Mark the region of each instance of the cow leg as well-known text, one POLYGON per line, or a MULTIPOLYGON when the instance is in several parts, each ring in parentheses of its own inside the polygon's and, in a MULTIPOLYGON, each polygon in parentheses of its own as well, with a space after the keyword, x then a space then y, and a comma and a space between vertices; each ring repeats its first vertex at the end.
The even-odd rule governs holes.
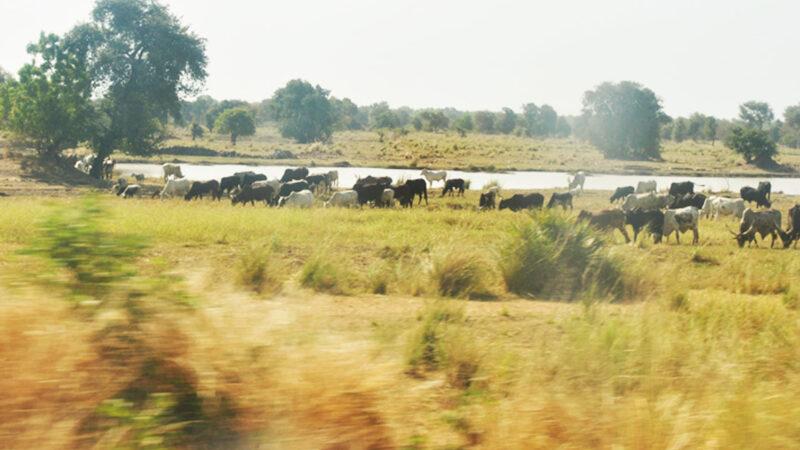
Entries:
POLYGON ((699 244, 699 232, 698 228, 694 228, 693 231, 693 245, 695 245, 699 244))
POLYGON ((624 226, 623 226, 619 228, 620 231, 623 235, 627 244, 631 242, 628 234, 624 226))
POLYGON ((675 232, 677 244, 680 245, 680 232, 681 231, 677 230, 675 232))

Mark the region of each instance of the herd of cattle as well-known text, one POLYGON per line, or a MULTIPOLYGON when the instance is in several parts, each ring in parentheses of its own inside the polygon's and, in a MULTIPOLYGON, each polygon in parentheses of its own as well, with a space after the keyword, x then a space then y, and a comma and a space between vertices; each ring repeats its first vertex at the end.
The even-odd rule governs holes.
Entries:
MULTIPOLYGON (((165 185, 160 190, 148 192, 140 184, 128 184, 124 178, 119 179, 115 187, 116 194, 124 199, 150 193, 154 197, 182 197, 187 201, 209 197, 217 201, 228 195, 233 205, 262 203, 269 206, 311 208, 316 196, 325 196, 324 207, 362 207, 366 205, 382 208, 398 205, 410 208, 425 201, 428 205, 428 186, 439 180, 444 186, 440 196, 464 195, 469 183, 461 178, 448 179, 446 172, 422 171, 422 178, 395 183, 388 176, 359 178, 351 190, 338 190, 338 171, 311 174, 307 168, 287 169, 280 179, 267 180, 267 176, 250 171, 236 173, 217 181, 193 182, 183 177, 180 165, 164 164, 162 168, 165 185)), ((717 219, 721 216, 731 216, 740 220, 739 232, 732 232, 739 245, 757 243, 755 235, 772 236, 771 248, 779 236, 787 248, 800 237, 800 204, 789 210, 789 230, 782 230, 782 212, 771 209, 771 184, 763 181, 757 188, 743 187, 739 199, 695 193, 693 182, 672 183, 668 191, 658 193, 656 181, 642 181, 637 186, 618 187, 609 199, 610 203, 619 203, 619 208, 594 212, 581 211, 577 217, 600 229, 619 230, 627 242, 632 241, 625 227, 632 227, 634 243, 642 230, 651 234, 657 244, 674 233, 679 244, 681 233, 693 231, 693 244, 699 243, 699 220, 701 216, 717 219), (756 209, 747 208, 746 203, 755 203, 756 209)), ((541 193, 516 194, 507 198, 500 198, 499 190, 495 187, 488 189, 480 195, 478 210, 506 209, 516 211, 545 208, 545 197, 541 193)), ((574 197, 582 192, 587 175, 580 172, 569 180, 569 192, 552 194, 546 206, 572 210, 574 197)), ((143 175, 134 175, 137 180, 143 179, 143 175)))

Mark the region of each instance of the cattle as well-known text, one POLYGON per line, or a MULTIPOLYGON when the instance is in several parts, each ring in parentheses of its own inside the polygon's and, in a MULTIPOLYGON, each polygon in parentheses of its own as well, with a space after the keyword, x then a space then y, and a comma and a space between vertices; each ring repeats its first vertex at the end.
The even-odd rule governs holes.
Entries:
POLYGON ((85 156, 79 160, 74 164, 74 168, 88 175, 91 171, 92 166, 96 158, 96 154, 90 154, 85 156))
POLYGON ((495 191, 488 191, 488 192, 481 194, 479 201, 479 210, 490 209, 496 209, 496 199, 497 195, 495 191))
POLYGON ((635 188, 632 186, 625 186, 616 188, 614 192, 609 199, 609 203, 615 203, 616 201, 623 200, 628 196, 635 193, 635 188))
POLYGON ((413 207, 414 198, 415 196, 419 198, 419 205, 424 197, 427 206, 428 202, 427 187, 425 179, 415 179, 413 180, 409 180, 403 185, 394 187, 395 193, 395 197, 403 207, 413 207))
POLYGON ((690 230, 693 232, 693 238, 692 245, 699 244, 699 231, 698 227, 699 219, 699 209, 693 206, 689 206, 678 209, 669 209, 664 212, 663 236, 668 239, 670 234, 674 232, 676 237, 677 243, 680 244, 680 234, 690 230))
POLYGON ((654 180, 650 180, 648 181, 643 181, 638 183, 635 192, 637 194, 652 192, 657 192, 657 182, 654 180))
POLYGON ((358 179, 353 187, 354 191, 358 186, 378 185, 384 188, 388 188, 392 183, 392 179, 389 177, 380 177, 367 176, 367 177, 358 179))
POLYGON ((267 206, 274 196, 274 189, 270 186, 264 186, 256 187, 246 186, 245 188, 231 196, 231 201, 232 205, 242 204, 244 206, 248 203, 255 207, 255 201, 264 202, 267 206))
POLYGON ((634 209, 651 210, 662 209, 666 208, 670 200, 670 196, 666 194, 658 194, 651 192, 650 193, 638 194, 634 194, 627 197, 623 203, 622 208, 625 211, 631 211, 634 209))
POLYGON ((434 181, 441 181, 446 184, 447 178, 447 171, 432 171, 427 169, 421 170, 421 174, 428 182, 432 186, 434 181))
POLYGON ((252 171, 243 172, 235 173, 234 175, 238 180, 238 187, 241 188, 252 185, 254 183, 260 181, 267 181, 267 176, 263 174, 258 174, 252 171))
POLYGON ((561 206, 565 211, 568 206, 571 211, 574 208, 572 203, 573 199, 573 195, 570 193, 553 193, 547 205, 547 208, 550 209, 556 206, 561 206))
POLYGON ((756 233, 760 234, 763 241, 769 234, 772 238, 770 248, 774 247, 775 240, 778 235, 784 240, 784 245, 788 242, 790 242, 788 233, 783 232, 781 228, 781 211, 773 210, 757 211, 749 208, 744 211, 740 224, 739 233, 735 233, 731 231, 740 248, 746 243, 750 246, 754 242, 758 248, 758 243, 756 239, 756 233))
POLYGON ((121 196, 129 184, 126 178, 121 178, 119 179, 118 179, 116 184, 111 188, 114 189, 117 196, 121 196))
POLYGON ((110 180, 113 176, 113 172, 116 164, 115 160, 109 157, 108 157, 103 160, 102 165, 102 178, 110 180))
POLYGON ((359 185, 354 189, 357 193, 358 197, 358 204, 363 207, 363 205, 370 203, 377 206, 380 206, 383 193, 386 188, 382 185, 376 184, 359 185))
POLYGON ((510 198, 501 200, 499 204, 499 210, 509 209, 515 212, 527 209, 537 208, 538 209, 542 208, 544 201, 544 195, 537 193, 527 194, 529 195, 516 194, 510 198))
POLYGON ((223 177, 220 181, 220 187, 219 189, 220 195, 224 195, 230 193, 234 191, 234 189, 238 188, 240 183, 240 178, 234 174, 233 176, 223 177))
POLYGON ((326 207, 350 207, 358 205, 358 195, 356 191, 347 191, 335 192, 328 201, 323 205, 326 207))
POLYGON ((127 185, 120 195, 125 199, 134 197, 139 195, 142 191, 142 187, 137 184, 132 185, 127 185))
POLYGON ((746 202, 751 203, 755 202, 758 207, 764 207, 769 208, 771 207, 771 203, 767 196, 766 191, 760 191, 751 187, 746 186, 741 188, 740 193, 741 198, 746 202))
POLYGON ((578 171, 572 178, 568 177, 568 181, 569 185, 568 187, 570 190, 579 188, 583 192, 586 179, 586 173, 582 171, 578 171))
POLYGON ((167 197, 179 196, 182 197, 186 195, 190 190, 193 183, 189 180, 184 178, 170 178, 167 182, 162 190, 159 195, 162 199, 166 196, 167 197))
POLYGON ((698 209, 698 210, 702 209, 705 202, 707 198, 705 195, 697 193, 698 194, 687 194, 681 197, 673 198, 669 206, 670 209, 679 209, 687 207, 692 206, 698 209))
POLYGON ((800 240, 800 205, 795 204, 789 211, 789 230, 785 234, 784 239, 784 248, 788 248, 793 241, 796 249, 798 240, 800 240))
POLYGON ((336 187, 338 187, 339 177, 338 171, 334 170, 331 170, 325 174, 327 184, 329 188, 336 187))
POLYGON ((661 242, 663 234, 664 218, 664 214, 660 209, 652 210, 634 209, 629 211, 625 211, 625 220, 627 225, 631 225, 634 231, 633 242, 637 241, 640 232, 645 228, 654 238, 654 242, 657 244, 661 242))
POLYGON ((764 192, 765 194, 767 199, 771 201, 771 191, 772 187, 771 182, 759 182, 757 189, 760 192, 764 192))
POLYGON ((285 197, 289 196, 293 192, 299 192, 305 190, 309 190, 309 186, 307 182, 303 180, 296 181, 288 182, 282 184, 278 193, 278 197, 285 197))
POLYGON ((281 197, 279 203, 279 207, 283 207, 308 208, 312 208, 314 196, 310 190, 302 190, 304 191, 294 192, 285 197, 281 197))
POLYGON ((180 166, 175 164, 166 163, 162 165, 163 177, 164 181, 168 181, 170 176, 174 176, 177 180, 183 178, 182 170, 180 166))
POLYGON ((582 220, 586 221, 595 228, 602 230, 611 230, 615 229, 621 232, 625 239, 626 243, 630 243, 630 238, 625 228, 626 220, 626 216, 624 212, 615 208, 614 210, 604 210, 597 213, 593 213, 586 211, 581 211, 578 216, 578 220, 582 220))
POLYGON ((311 191, 316 191, 321 188, 324 192, 328 189, 327 178, 325 175, 308 175, 305 179, 308 183, 311 191))
POLYGON ((670 185, 669 194, 674 197, 681 197, 687 194, 694 194, 694 183, 690 181, 685 182, 675 182, 670 185))
POLYGON ((733 199, 716 196, 711 196, 706 199, 701 211, 708 218, 718 219, 720 215, 730 215, 740 220, 745 209, 745 204, 743 199, 733 199))
POLYGON ((134 173, 130 175, 138 182, 141 182, 145 180, 145 175, 141 173, 134 173))
POLYGON ((211 195, 213 200, 220 200, 221 197, 219 187, 219 182, 215 180, 211 180, 206 182, 196 182, 192 183, 190 190, 184 197, 186 201, 189 201, 198 198, 202 199, 206 195, 211 195))
POLYGON ((456 193, 460 196, 464 197, 465 187, 465 180, 457 178, 455 179, 450 179, 445 182, 445 186, 442 192, 441 196, 443 197, 448 194, 452 196, 456 193))
POLYGON ((387 188, 383 190, 381 198, 380 205, 378 206, 385 207, 394 207, 394 200, 395 192, 392 188, 387 188))
POLYGON ((309 170, 304 167, 295 169, 286 169, 283 175, 280 180, 283 184, 284 183, 297 180, 302 180, 309 176, 309 170))

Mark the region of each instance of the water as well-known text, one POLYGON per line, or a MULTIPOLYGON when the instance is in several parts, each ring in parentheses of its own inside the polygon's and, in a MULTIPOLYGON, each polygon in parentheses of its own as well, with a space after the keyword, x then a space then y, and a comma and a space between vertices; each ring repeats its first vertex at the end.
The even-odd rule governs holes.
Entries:
MULTIPOLYGON (((621 186, 635 186, 639 181, 656 180, 660 189, 665 189, 673 182, 694 181, 697 190, 730 191, 737 192, 744 186, 757 186, 759 181, 771 181, 774 192, 781 192, 788 195, 800 195, 800 178, 735 177, 663 176, 592 174, 586 180, 585 189, 594 190, 612 190, 621 186)), ((472 190, 481 190, 488 182, 497 181, 504 189, 525 190, 567 188, 568 172, 550 172, 524 171, 499 173, 448 171, 448 178, 462 178, 470 181, 472 190)), ((256 166, 223 164, 217 165, 204 165, 180 164, 184 176, 192 180, 201 181, 220 178, 231 175, 236 172, 251 171, 264 174, 270 179, 281 177, 287 166, 256 166)), ((324 167, 309 168, 312 174, 325 173, 332 169, 338 171, 340 186, 345 187, 352 186, 359 177, 374 176, 388 176, 395 180, 401 178, 408 179, 421 178, 419 169, 395 169, 352 167, 346 168, 324 167)), ((149 177, 162 177, 161 164, 117 164, 117 168, 125 175, 141 173, 149 177)), ((442 183, 436 181, 435 186, 440 187, 442 183)))

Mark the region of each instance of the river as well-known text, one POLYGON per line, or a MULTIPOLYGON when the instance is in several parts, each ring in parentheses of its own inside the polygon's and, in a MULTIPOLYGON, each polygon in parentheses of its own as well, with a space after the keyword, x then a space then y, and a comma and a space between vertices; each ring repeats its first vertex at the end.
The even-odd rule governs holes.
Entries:
MULTIPOLYGON (((742 186, 757 186, 759 181, 771 181, 773 192, 781 192, 788 195, 800 195, 800 178, 738 177, 663 176, 631 175, 590 174, 587 178, 585 189, 594 190, 612 190, 620 186, 635 186, 639 181, 656 180, 660 189, 665 188, 672 182, 685 181, 694 181, 698 190, 727 191, 738 192, 742 186)), ((521 171, 504 173, 448 171, 448 178, 462 178, 470 181, 472 190, 481 190, 488 182, 497 181, 503 189, 521 190, 550 189, 566 188, 569 174, 562 172, 521 171)), ((243 171, 252 171, 265 174, 270 179, 281 177, 287 166, 258 166, 225 164, 213 165, 180 164, 184 176, 192 180, 201 181, 217 179, 243 171)), ((352 186, 359 177, 374 176, 388 176, 395 180, 400 178, 409 179, 420 177, 420 171, 415 169, 398 169, 351 167, 344 168, 328 167, 311 167, 311 173, 324 173, 330 170, 336 170, 339 174, 340 186, 352 186)), ((125 175, 140 173, 148 177, 162 177, 161 164, 148 164, 120 163, 115 167, 125 175)), ((434 185, 441 186, 441 182, 434 185)))

